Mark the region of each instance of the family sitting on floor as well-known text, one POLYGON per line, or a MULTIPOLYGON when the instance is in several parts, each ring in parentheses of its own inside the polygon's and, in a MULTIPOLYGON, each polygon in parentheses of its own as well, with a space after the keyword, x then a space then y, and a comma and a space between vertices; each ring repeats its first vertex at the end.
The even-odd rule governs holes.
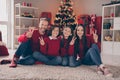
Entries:
POLYGON ((2 59, 1 64, 10 63, 10 66, 8 67, 17 67, 17 64, 26 65, 32 65, 36 63, 36 61, 41 62, 43 63, 41 64, 52 65, 59 65, 63 66, 76 67, 82 65, 82 64, 87 65, 96 65, 97 67, 97 72, 100 73, 101 73, 106 76, 113 76, 113 75, 103 63, 102 64, 100 53, 100 45, 98 41, 98 37, 95 31, 92 35, 87 35, 85 34, 83 25, 77 25, 75 31, 69 26, 65 26, 62 31, 63 32, 60 32, 60 28, 57 26, 51 26, 49 30, 47 30, 48 24, 49 24, 47 19, 45 18, 41 18, 40 21, 38 29, 32 29, 22 35, 18 38, 18 41, 21 42, 21 43, 14 55, 12 60, 3 60, 2 59))

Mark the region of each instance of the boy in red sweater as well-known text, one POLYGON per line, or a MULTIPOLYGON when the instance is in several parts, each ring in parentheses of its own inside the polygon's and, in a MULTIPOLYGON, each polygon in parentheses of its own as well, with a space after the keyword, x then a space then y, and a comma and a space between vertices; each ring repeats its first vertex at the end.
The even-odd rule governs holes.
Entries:
POLYGON ((60 32, 59 27, 53 26, 55 27, 51 27, 49 35, 50 36, 44 39, 41 37, 40 38, 40 52, 37 51, 33 53, 33 57, 37 60, 44 63, 44 64, 51 65, 57 65, 61 64, 62 58, 61 60, 60 53, 60 39, 58 38, 59 34, 59 30, 60 32))
POLYGON ((48 20, 45 18, 41 18, 40 21, 38 29, 34 29, 30 30, 22 35, 18 38, 18 41, 21 42, 21 43, 14 55, 10 65, 10 67, 16 67, 17 66, 17 62, 18 63, 25 65, 29 65, 34 64, 35 60, 31 57, 33 56, 31 56, 34 51, 39 51, 39 46, 40 48, 39 43, 39 37, 44 37, 42 38, 46 37, 46 32, 48 25, 48 20), (21 56, 23 57, 24 58, 19 60, 20 56, 21 56))

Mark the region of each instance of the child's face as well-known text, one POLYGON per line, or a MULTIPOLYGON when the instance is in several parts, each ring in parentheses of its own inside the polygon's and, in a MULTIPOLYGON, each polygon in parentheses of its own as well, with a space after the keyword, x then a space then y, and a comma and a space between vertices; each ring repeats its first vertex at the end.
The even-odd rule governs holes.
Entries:
POLYGON ((63 33, 64 37, 69 37, 71 34, 72 36, 71 29, 68 27, 67 27, 63 29, 63 33))
POLYGON ((84 33, 84 30, 82 26, 78 26, 77 29, 77 35, 80 37, 82 37, 84 33))
POLYGON ((59 33, 59 27, 58 29, 57 27, 52 30, 52 35, 53 37, 57 37, 59 33))

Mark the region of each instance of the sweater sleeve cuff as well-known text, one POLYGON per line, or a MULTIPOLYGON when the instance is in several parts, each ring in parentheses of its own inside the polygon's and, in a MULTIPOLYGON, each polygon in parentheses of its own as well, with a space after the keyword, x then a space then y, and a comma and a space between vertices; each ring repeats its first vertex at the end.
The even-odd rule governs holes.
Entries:
POLYGON ((29 39, 24 35, 21 35, 18 39, 19 42, 25 42, 29 39))

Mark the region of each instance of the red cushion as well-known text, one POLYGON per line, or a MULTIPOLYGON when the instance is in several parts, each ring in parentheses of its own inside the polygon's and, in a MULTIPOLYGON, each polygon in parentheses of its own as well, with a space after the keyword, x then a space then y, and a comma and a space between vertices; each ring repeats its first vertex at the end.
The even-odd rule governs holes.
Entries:
POLYGON ((0 56, 8 56, 9 55, 8 50, 5 46, 0 46, 0 56))

